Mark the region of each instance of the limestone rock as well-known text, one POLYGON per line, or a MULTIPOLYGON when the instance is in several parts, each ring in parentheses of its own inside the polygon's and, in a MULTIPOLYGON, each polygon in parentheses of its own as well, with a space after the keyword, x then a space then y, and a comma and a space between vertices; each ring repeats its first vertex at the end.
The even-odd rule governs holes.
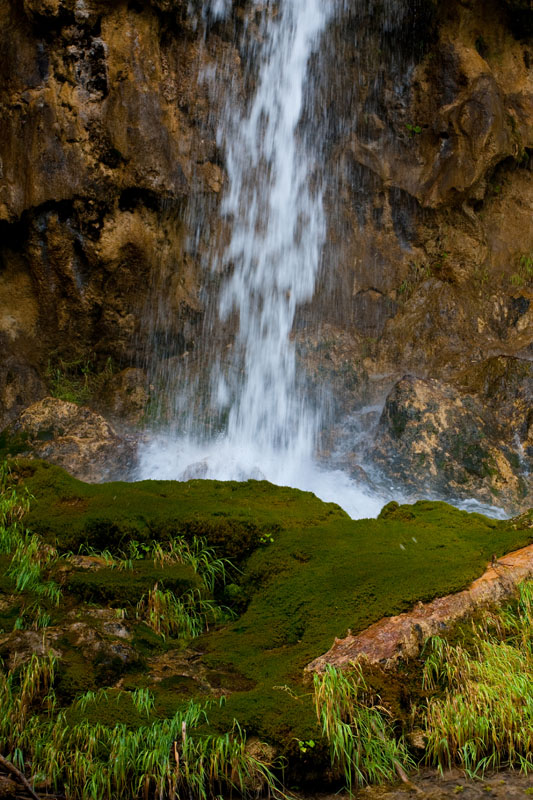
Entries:
POLYGON ((74 476, 88 482, 98 482, 125 474, 133 467, 135 456, 135 442, 129 437, 119 436, 110 424, 100 415, 85 407, 51 397, 47 397, 27 408, 3 433, 6 440, 15 444, 18 453, 43 459, 64 467, 74 476))
POLYGON ((15 357, 10 357, 0 367, 0 431, 12 421, 29 405, 46 395, 46 387, 36 368, 15 357))
POLYGON ((509 388, 507 405, 500 397, 492 412, 485 393, 483 401, 471 394, 464 394, 453 387, 434 380, 405 376, 393 387, 386 400, 372 447, 372 458, 386 474, 408 490, 454 498, 475 498, 489 504, 498 504, 513 510, 531 504, 531 483, 529 473, 532 463, 529 445, 524 449, 520 441, 520 434, 530 436, 527 415, 522 419, 524 399, 522 395, 529 397, 529 376, 525 385, 513 391, 518 392, 516 402, 511 401, 513 389, 509 388))
POLYGON ((100 399, 109 413, 120 419, 133 424, 137 424, 141 422, 146 412, 149 400, 146 372, 138 368, 128 368, 111 377, 108 381, 100 399))

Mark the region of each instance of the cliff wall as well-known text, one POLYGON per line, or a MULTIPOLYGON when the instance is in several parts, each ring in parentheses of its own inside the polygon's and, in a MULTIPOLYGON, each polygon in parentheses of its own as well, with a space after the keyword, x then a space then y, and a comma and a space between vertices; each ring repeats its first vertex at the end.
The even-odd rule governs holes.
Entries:
MULTIPOLYGON (((333 386, 328 450, 346 435, 345 420, 356 407, 382 399, 405 373, 441 384, 441 398, 455 395, 490 408, 489 433, 498 452, 507 447, 506 466, 490 452, 462 483, 467 494, 483 482, 485 500, 497 491, 526 498, 533 447, 532 390, 533 294, 533 45, 531 4, 514 0, 453 0, 449 3, 389 1, 339 5, 320 52, 311 67, 317 87, 306 117, 307 130, 321 135, 329 231, 315 300, 299 313, 295 336, 312 385, 329 381, 333 386), (499 399, 495 370, 513 394, 499 399), (490 470, 507 473, 506 488, 496 487, 490 470), (510 428, 499 428, 503 408, 512 408, 510 428)), ((123 409, 124 370, 134 368, 137 385, 155 380, 158 359, 200 358, 206 295, 216 292, 219 277, 209 273, 206 256, 225 234, 217 211, 225 177, 223 146, 217 145, 217 125, 228 90, 243 99, 255 81, 236 44, 245 23, 253 34, 254 8, 236 1, 229 20, 216 22, 198 4, 165 0, 102 3, 97 0, 1 0, 0 127, 0 429, 32 402, 46 395, 68 370, 98 377, 91 401, 115 411, 123 409)), ((401 472, 406 441, 389 423, 390 403, 379 440, 386 470, 398 455, 401 472)), ((477 441, 487 435, 477 422, 467 436, 477 441)), ((428 457, 436 464, 439 448, 432 439, 428 457)))

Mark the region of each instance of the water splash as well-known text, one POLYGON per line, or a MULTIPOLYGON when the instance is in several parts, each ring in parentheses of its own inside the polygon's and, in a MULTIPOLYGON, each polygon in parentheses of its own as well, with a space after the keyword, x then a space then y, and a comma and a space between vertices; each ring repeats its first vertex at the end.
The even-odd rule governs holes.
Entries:
MULTIPOLYGON (((221 288, 216 319, 209 318, 210 334, 235 315, 238 329, 229 356, 225 351, 211 366, 210 394, 221 418, 227 418, 226 430, 213 439, 198 434, 169 440, 168 436, 151 441, 141 455, 141 474, 152 477, 237 479, 260 478, 313 491, 324 499, 339 501, 353 516, 375 515, 384 502, 359 488, 342 472, 321 470, 313 460, 320 421, 319 411, 310 404, 296 369, 295 347, 290 339, 297 307, 313 297, 326 229, 320 181, 313 160, 320 151, 319 142, 308 142, 302 122, 307 90, 313 86, 312 61, 331 13, 331 5, 320 0, 284 0, 276 4, 255 2, 254 34, 245 31, 241 45, 256 67, 256 90, 244 110, 230 97, 219 131, 218 144, 224 150, 228 181, 221 212, 231 227, 231 238, 220 259, 214 259, 214 269, 229 274, 221 288)), ((225 0, 211 0, 208 13, 220 19, 229 12, 225 0)))

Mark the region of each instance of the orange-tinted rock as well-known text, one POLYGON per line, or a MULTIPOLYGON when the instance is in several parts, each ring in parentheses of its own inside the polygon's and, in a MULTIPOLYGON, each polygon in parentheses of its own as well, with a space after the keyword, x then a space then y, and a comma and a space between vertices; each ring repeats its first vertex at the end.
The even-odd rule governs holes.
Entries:
POLYGON ((16 441, 18 453, 42 459, 66 468, 75 477, 88 482, 98 482, 126 474, 133 468, 135 461, 136 443, 131 439, 120 437, 105 419, 88 408, 54 398, 48 397, 27 408, 4 432, 5 439, 16 441))

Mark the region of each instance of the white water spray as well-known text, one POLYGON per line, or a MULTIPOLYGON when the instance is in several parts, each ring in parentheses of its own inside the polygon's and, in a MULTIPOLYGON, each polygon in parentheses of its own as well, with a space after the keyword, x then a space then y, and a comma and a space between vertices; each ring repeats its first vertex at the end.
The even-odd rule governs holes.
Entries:
MULTIPOLYGON (((218 316, 224 321, 234 312, 238 317, 238 330, 229 363, 213 366, 212 384, 220 410, 227 410, 227 431, 211 442, 189 439, 153 441, 141 455, 142 476, 186 479, 192 477, 227 479, 265 478, 276 483, 311 490, 324 499, 337 501, 354 516, 374 516, 383 504, 383 498, 373 498, 341 472, 320 470, 313 459, 319 422, 318 412, 310 407, 296 372, 295 353, 291 337, 296 308, 313 296, 326 231, 319 180, 313 174, 312 148, 307 146, 300 126, 307 86, 312 86, 311 61, 327 23, 330 4, 321 0, 283 0, 278 4, 255 1, 261 17, 254 54, 258 61, 257 90, 248 108, 241 114, 229 107, 219 133, 219 144, 225 151, 229 182, 221 210, 232 225, 231 241, 223 255, 223 266, 231 264, 231 274, 221 292, 218 316)), ((213 0, 209 10, 217 18, 225 13, 225 0, 213 0)))

